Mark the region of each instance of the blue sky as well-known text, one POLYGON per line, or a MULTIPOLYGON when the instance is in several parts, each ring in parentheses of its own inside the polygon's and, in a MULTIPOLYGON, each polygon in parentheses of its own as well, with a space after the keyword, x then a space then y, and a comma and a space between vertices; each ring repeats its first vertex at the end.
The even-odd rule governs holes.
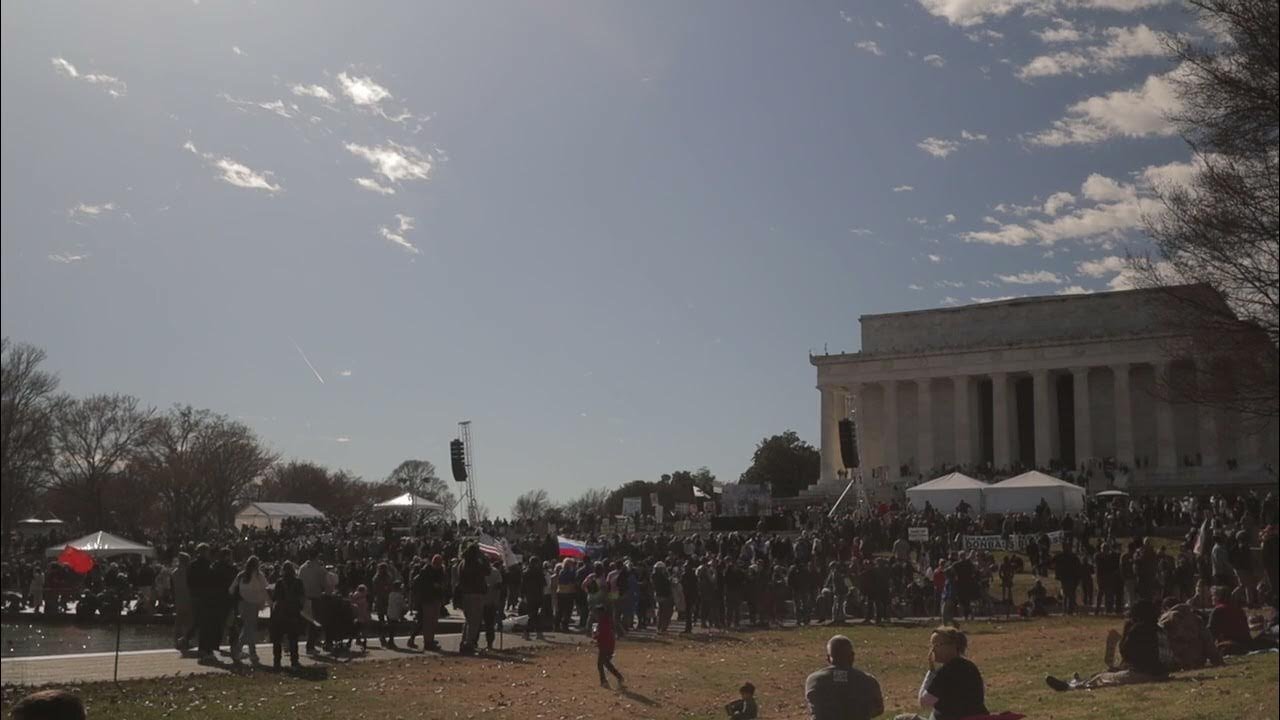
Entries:
POLYGON ((1117 259, 1141 244, 1141 217, 1156 208, 1151 189, 1187 177, 1190 154, 1161 114, 1175 107, 1159 35, 1173 31, 1208 37, 1177 4, 1158 0, 927 0, 903 2, 314 3, 200 1, 114 4, 7 2, 3 5, 2 325, 5 336, 43 346, 69 392, 130 392, 159 407, 182 401, 245 419, 276 451, 379 478, 408 456, 444 466, 458 419, 474 421, 480 499, 500 514, 523 489, 545 487, 555 498, 701 464, 732 481, 746 468, 758 439, 791 427, 816 444, 818 399, 808 351, 858 349, 858 315, 1001 298, 1126 287, 1117 259))

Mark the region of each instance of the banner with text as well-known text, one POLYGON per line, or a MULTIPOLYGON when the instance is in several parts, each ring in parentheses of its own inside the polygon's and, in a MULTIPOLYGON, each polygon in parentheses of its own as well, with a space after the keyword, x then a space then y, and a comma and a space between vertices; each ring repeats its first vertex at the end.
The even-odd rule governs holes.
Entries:
MULTIPOLYGON (((1023 534, 1021 535, 1011 535, 1007 538, 1000 535, 975 536, 969 535, 962 536, 962 549, 967 550, 981 549, 986 550, 1001 550, 1019 552, 1023 551, 1029 543, 1036 541, 1040 534, 1023 534)), ((1062 531, 1054 531, 1047 534, 1051 544, 1061 544, 1064 536, 1062 531)))

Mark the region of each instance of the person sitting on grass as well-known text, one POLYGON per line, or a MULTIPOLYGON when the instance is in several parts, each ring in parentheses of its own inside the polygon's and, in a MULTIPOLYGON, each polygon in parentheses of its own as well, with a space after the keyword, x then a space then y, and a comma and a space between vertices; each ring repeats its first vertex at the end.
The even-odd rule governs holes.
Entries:
MULTIPOLYGON (((967 649, 967 635, 955 627, 942 626, 934 630, 930 637, 930 650, 928 656, 929 669, 919 689, 918 697, 921 708, 932 713, 932 720, 957 720, 988 715, 983 679, 976 665, 964 656, 967 649)), ((921 716, 914 714, 897 715, 896 720, 920 720, 921 716)))
POLYGON ((1232 588, 1219 585, 1212 588, 1214 606, 1208 618, 1208 630, 1222 655, 1244 655, 1258 648, 1253 639, 1245 612, 1234 600, 1232 588))
POLYGON ((827 643, 826 652, 829 665, 809 675, 806 680, 805 695, 811 720, 869 720, 884 713, 883 695, 879 684, 875 677, 854 667, 855 654, 852 642, 846 635, 834 635, 827 643))
POLYGON ((1045 677, 1045 682, 1053 689, 1060 692, 1075 689, 1091 689, 1109 686, 1159 682, 1166 680, 1168 676, 1168 666, 1165 659, 1168 655, 1167 642, 1158 624, 1158 612, 1153 602, 1141 599, 1132 605, 1122 633, 1111 630, 1107 637, 1105 660, 1108 669, 1082 681, 1077 674, 1072 681, 1065 681, 1051 675, 1045 677), (1120 664, 1115 663, 1117 648, 1120 653, 1120 664))
POLYGON ((758 717, 758 706, 754 698, 755 688, 751 682, 746 682, 739 688, 740 698, 729 703, 725 707, 726 713, 731 720, 753 720, 758 717))
POLYGON ((1213 666, 1223 665, 1223 658, 1205 624, 1196 611, 1188 604, 1182 603, 1172 596, 1163 602, 1163 612, 1159 620, 1159 626, 1165 633, 1173 661, 1171 670, 1191 670, 1205 667, 1206 663, 1213 666))
POLYGON ((35 692, 22 698, 12 707, 11 714, 12 720, 85 720, 86 716, 85 706, 78 696, 68 691, 59 689, 48 689, 35 692))

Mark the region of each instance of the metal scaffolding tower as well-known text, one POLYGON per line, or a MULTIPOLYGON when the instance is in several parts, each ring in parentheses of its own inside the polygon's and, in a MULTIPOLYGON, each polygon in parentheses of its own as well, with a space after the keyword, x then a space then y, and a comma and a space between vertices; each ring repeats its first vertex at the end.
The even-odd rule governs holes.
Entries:
POLYGON ((474 526, 480 521, 479 515, 478 502, 475 491, 476 485, 474 463, 474 452, 471 428, 471 421, 459 421, 458 426, 459 438, 463 443, 467 473, 467 478, 463 495, 459 504, 465 512, 468 523, 474 526))

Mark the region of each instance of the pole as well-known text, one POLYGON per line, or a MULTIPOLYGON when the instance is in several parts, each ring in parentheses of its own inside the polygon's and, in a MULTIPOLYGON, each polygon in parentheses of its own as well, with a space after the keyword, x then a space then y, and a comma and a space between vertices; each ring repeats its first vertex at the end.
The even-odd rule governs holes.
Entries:
POLYGON ((856 476, 851 475, 850 481, 829 512, 828 517, 833 517, 835 513, 853 486, 853 485, 856 480, 856 476))
POLYGON ((123 606, 117 616, 117 628, 114 658, 113 683, 118 684, 118 672, 121 638, 123 606))

